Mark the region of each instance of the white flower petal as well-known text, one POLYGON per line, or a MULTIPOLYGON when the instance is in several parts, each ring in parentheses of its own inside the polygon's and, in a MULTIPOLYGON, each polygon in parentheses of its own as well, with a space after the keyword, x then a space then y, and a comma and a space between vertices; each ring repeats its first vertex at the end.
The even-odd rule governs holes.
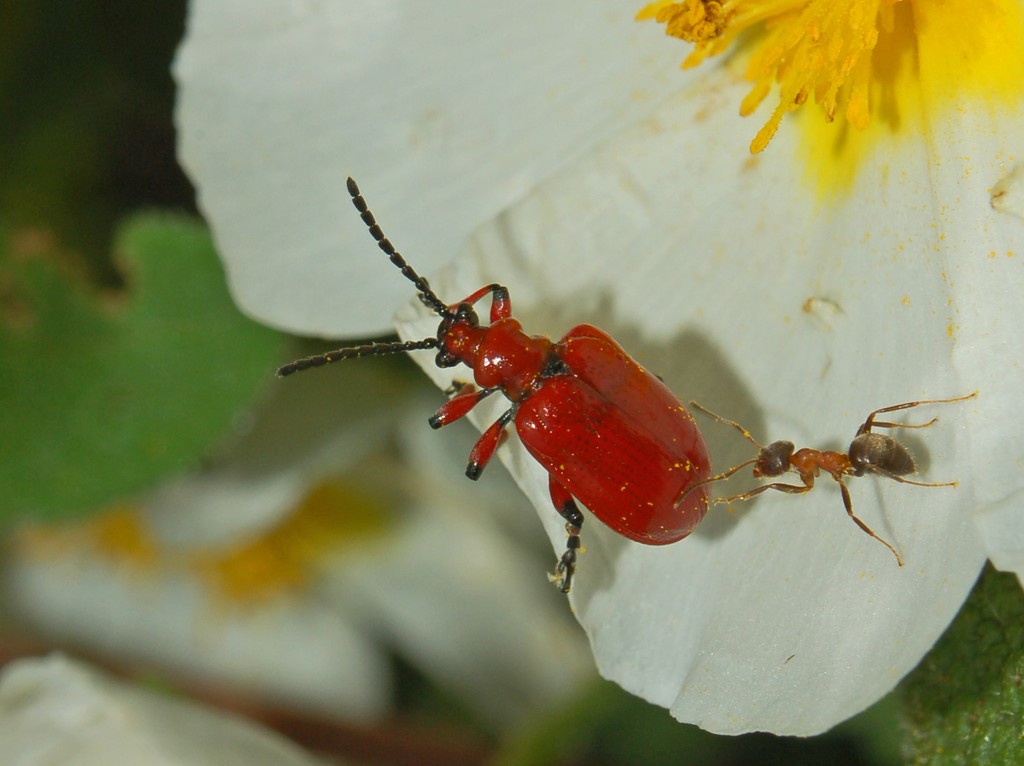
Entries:
POLYGON ((56 654, 44 659, 24 659, 6 666, 0 679, 0 762, 20 766, 140 766, 313 766, 322 763, 279 736, 235 718, 109 680, 88 667, 56 654))
MULTIPOLYGON (((940 418, 929 430, 895 434, 922 455, 923 481, 961 481, 957 488, 921 488, 876 478, 850 479, 856 512, 903 553, 906 567, 849 521, 830 477, 805 498, 769 492, 731 514, 717 508, 690 539, 662 549, 622 541, 590 519, 583 532, 585 547, 573 599, 603 674, 688 721, 722 734, 758 730, 803 735, 821 732, 877 700, 916 664, 954 616, 986 557, 970 518, 980 499, 1019 490, 1019 471, 978 486, 978 463, 1006 448, 1002 433, 989 440, 983 406, 993 379, 954 362, 960 347, 949 327, 977 321, 972 303, 960 303, 957 281, 963 251, 942 237, 964 211, 932 207, 933 197, 951 189, 927 173, 933 162, 923 143, 865 165, 848 204, 818 206, 803 184, 803 166, 794 159, 795 133, 777 136, 769 152, 750 163, 740 151, 749 126, 733 117, 731 106, 745 89, 721 70, 695 92, 606 143, 479 232, 467 263, 450 282, 433 281, 444 300, 455 300, 474 286, 497 280, 510 285, 516 312, 529 333, 588 320, 610 331, 675 390, 747 425, 762 440, 788 438, 806 446, 845 448, 870 409, 913 399, 950 397, 982 389, 979 399, 904 413, 908 423, 940 418)), ((550 508, 544 473, 512 439, 505 458, 539 510, 557 551, 565 545, 561 520, 550 508)), ((701 421, 718 467, 750 457, 751 449, 729 428, 701 421)), ((409 336, 425 333, 426 320, 402 329, 409 336)), ((966 222, 984 217, 972 207, 966 222)))
POLYGON ((587 147, 655 107, 660 94, 679 87, 676 47, 667 39, 652 51, 650 30, 633 23, 631 9, 611 0, 578 5, 530 1, 509 6, 460 0, 428 3, 285 3, 269 0, 227 3, 196 0, 191 3, 187 35, 174 67, 179 89, 177 112, 181 160, 198 188, 200 205, 213 229, 237 302, 248 314, 277 327, 309 334, 358 337, 387 331, 394 307, 408 294, 409 286, 385 266, 348 201, 345 176, 357 178, 375 206, 391 211, 384 223, 399 246, 408 242, 424 275, 453 257, 475 225, 518 198, 557 167, 586 152, 587 147))
POLYGON ((1013 158, 1024 146, 1024 136, 1019 129, 1024 113, 979 113, 968 106, 957 111, 957 116, 935 126, 943 161, 934 163, 930 173, 941 194, 936 203, 949 212, 941 219, 942 250, 949 255, 949 282, 952 306, 950 332, 955 343, 952 362, 963 377, 978 381, 979 394, 969 434, 978 527, 990 558, 998 568, 1014 572, 1024 584, 1024 491, 1021 468, 1024 463, 1024 401, 1020 392, 1024 371, 1024 345, 1021 341, 1021 297, 1024 293, 1024 270, 1020 262, 1024 249, 1024 222, 1016 209, 1021 173, 1013 158), (1006 191, 999 198, 991 199, 994 190, 1006 191))
POLYGON ((1024 220, 1024 163, 1017 163, 1006 174, 1001 177, 991 189, 992 206, 995 210, 1008 213, 1024 220))
MULTIPOLYGON (((789 438, 808 446, 844 449, 869 410, 900 401, 981 392, 976 400, 903 413, 909 423, 941 418, 931 429, 896 434, 921 454, 924 481, 960 481, 959 487, 921 488, 876 478, 849 480, 857 514, 898 547, 908 565, 899 570, 888 551, 848 520, 831 478, 804 498, 769 492, 730 515, 718 508, 689 540, 663 549, 630 544, 588 519, 574 602, 603 672, 626 687, 713 731, 813 734, 853 714, 886 692, 928 649, 957 610, 988 552, 1006 567, 1021 561, 1020 457, 1019 336, 1019 220, 1016 216, 1012 116, 973 118, 970 104, 922 140, 879 151, 861 167, 845 202, 818 200, 806 183, 795 128, 778 134, 768 152, 751 160, 743 151, 758 120, 737 121, 734 108, 748 89, 723 68, 707 70, 693 91, 653 112, 649 103, 595 118, 582 142, 576 115, 552 132, 546 111, 506 95, 537 90, 525 66, 516 84, 491 78, 497 98, 461 102, 442 73, 440 91, 412 76, 398 80, 428 89, 390 122, 366 108, 365 141, 348 142, 374 154, 377 175, 357 169, 370 203, 389 234, 449 302, 495 279, 512 287, 513 305, 528 331, 559 335, 579 320, 600 324, 686 399, 693 397, 748 426, 761 439, 789 438), (460 155, 430 140, 396 152, 395 124, 409 135, 423 134, 422 109, 431 98, 441 106, 439 135, 456 135, 460 155), (472 138, 476 123, 447 130, 451 115, 481 102, 490 136, 472 138), (463 263, 436 279, 431 256, 448 256, 480 222, 463 263), (487 220, 554 171, 538 191, 487 220), (494 153, 507 125, 518 138, 494 153), (388 124, 379 143, 368 135, 388 124), (550 140, 537 147, 535 128, 550 140)), ((304 158, 257 177, 269 194, 281 186, 266 179, 295 178, 305 197, 286 210, 230 199, 222 166, 202 193, 234 272, 234 253, 254 252, 247 305, 272 322, 328 333, 368 331, 409 287, 373 267, 330 261, 365 235, 358 224, 335 236, 317 223, 346 203, 333 178, 351 171, 331 167, 322 148, 338 115, 311 108, 317 120, 304 158), (267 253, 298 239, 275 214, 282 213, 311 237, 296 251, 316 269, 324 296, 339 288, 342 271, 363 295, 339 309, 268 267, 267 253), (266 228, 222 228, 255 212, 266 228), (367 319, 352 325, 349 309, 367 319)), ((216 62, 194 48, 207 24, 198 12, 179 64, 179 78, 194 87, 192 125, 230 123, 214 113, 237 88, 230 70, 219 92, 201 73, 251 59, 231 54, 216 62)), ((564 525, 548 504, 545 473, 513 440, 501 454, 537 507, 557 553, 564 547, 564 525)), ((728 427, 704 425, 717 466, 750 457, 751 448, 728 427)), ((403 337, 432 336, 437 322, 417 306, 403 312, 403 337)), ((201 158, 185 138, 182 148, 194 171, 232 157, 223 145, 201 158)), ((437 382, 468 378, 467 370, 440 371, 424 352, 416 355, 437 382)), ((260 142, 278 163, 286 131, 277 126, 260 142)), ((491 399, 473 415, 477 424, 490 422, 507 404, 491 399)), ((392 29, 388 52, 410 48, 392 29)), ((286 67, 276 85, 294 94, 286 67)), ((359 40, 372 46, 384 38, 370 30, 359 40)), ((508 23, 507 42, 521 29, 508 23)), ((260 124, 250 109, 241 119, 260 124)))
POLYGON ((243 694, 345 720, 372 720, 383 714, 390 704, 390 670, 380 650, 335 609, 326 609, 318 602, 286 598, 247 607, 230 604, 193 579, 168 575, 147 577, 144 573, 118 567, 98 558, 70 552, 59 560, 41 561, 11 555, 3 583, 5 605, 20 618, 54 640, 113 656, 135 658, 176 670, 184 677, 207 683, 214 681, 243 694))

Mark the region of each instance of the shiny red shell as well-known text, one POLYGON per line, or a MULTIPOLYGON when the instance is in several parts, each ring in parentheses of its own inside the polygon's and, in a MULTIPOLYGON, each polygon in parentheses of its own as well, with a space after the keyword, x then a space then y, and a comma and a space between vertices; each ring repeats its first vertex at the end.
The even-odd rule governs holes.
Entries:
POLYGON ((565 521, 567 542, 552 579, 567 593, 574 575, 584 517, 575 502, 580 500, 596 517, 622 536, 649 545, 671 544, 688 535, 705 516, 708 506, 706 480, 710 478, 710 463, 705 443, 690 413, 658 378, 641 367, 606 333, 590 325, 577 325, 556 343, 544 336, 527 335, 512 315, 508 289, 495 283, 481 288, 458 303, 446 305, 385 237, 351 177, 347 184, 354 205, 378 246, 416 289, 422 302, 441 318, 436 337, 415 341, 371 344, 338 349, 285 364, 277 372, 282 376, 345 359, 434 348, 438 367, 469 366, 476 384, 455 385, 455 394, 428 421, 436 429, 463 417, 485 398, 500 391, 512 405, 486 429, 471 451, 466 475, 476 480, 493 456, 508 425, 513 424, 524 446, 548 473, 551 502, 565 521), (489 295, 491 299, 489 324, 481 326, 474 305, 489 295))
POLYGON ((521 404, 515 418, 516 430, 525 447, 565 489, 608 526, 629 539, 652 545, 671 544, 690 534, 708 511, 707 491, 703 487, 689 493, 678 507, 674 504, 696 482, 708 478, 711 468, 705 443, 691 415, 663 383, 637 363, 606 333, 587 324, 574 327, 553 349, 571 373, 548 379, 521 404))
MULTIPOLYGON (((578 500, 606 525, 627 538, 650 545, 672 544, 690 534, 708 511, 707 488, 687 489, 710 477, 710 462, 704 441, 690 413, 659 379, 639 365, 608 334, 590 325, 575 326, 558 342, 524 333, 519 322, 513 318, 506 288, 494 284, 481 289, 453 308, 453 316, 462 311, 462 317, 442 323, 438 333, 440 366, 470 365, 479 390, 468 387, 441 409, 431 422, 436 428, 462 416, 480 400, 484 391, 501 390, 513 404, 509 411, 523 445, 551 476, 553 501, 558 509, 567 493, 578 500), (480 327, 471 306, 489 292, 492 296, 491 325, 480 327)), ((493 453, 504 424, 500 420, 480 438, 470 462, 469 476, 476 478, 493 453)))

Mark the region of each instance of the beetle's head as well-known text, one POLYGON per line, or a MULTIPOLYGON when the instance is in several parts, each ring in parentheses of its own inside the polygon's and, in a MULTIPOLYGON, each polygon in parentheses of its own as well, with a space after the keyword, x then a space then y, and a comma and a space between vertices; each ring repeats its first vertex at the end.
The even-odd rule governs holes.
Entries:
POLYGON ((437 366, 443 368, 453 367, 461 363, 472 366, 476 358, 478 348, 482 337, 478 316, 474 308, 469 303, 462 303, 442 317, 437 334, 438 352, 435 359, 437 366))

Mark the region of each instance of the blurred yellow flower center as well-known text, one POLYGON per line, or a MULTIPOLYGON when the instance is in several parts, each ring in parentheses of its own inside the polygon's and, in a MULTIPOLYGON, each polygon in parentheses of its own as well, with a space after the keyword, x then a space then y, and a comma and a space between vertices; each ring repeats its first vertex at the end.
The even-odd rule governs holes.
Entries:
POLYGON ((346 482, 325 482, 312 488, 290 514, 257 535, 215 548, 174 548, 163 543, 148 526, 141 507, 115 507, 88 520, 54 525, 26 526, 11 537, 16 549, 37 559, 86 555, 132 579, 139 575, 197 577, 229 601, 241 605, 262 602, 284 594, 300 592, 315 579, 324 560, 369 546, 375 538, 383 538, 393 528, 391 514, 382 502, 346 482))
POLYGON ((236 601, 259 600, 284 592, 301 590, 311 581, 323 559, 343 552, 347 546, 365 545, 368 538, 379 536, 388 530, 389 515, 380 502, 346 484, 324 483, 313 488, 291 515, 259 536, 236 545, 195 557, 199 570, 214 581, 220 591, 236 601))
POLYGON ((68 522, 60 524, 26 525, 15 532, 9 540, 17 549, 35 558, 61 557, 84 551, 97 554, 106 560, 140 571, 157 569, 161 559, 160 543, 152 535, 142 521, 139 509, 131 506, 116 506, 85 522, 68 522))
POLYGON ((637 20, 653 19, 665 25, 666 34, 695 44, 682 66, 686 69, 728 49, 740 34, 755 27, 759 35, 752 38, 745 76, 754 85, 739 107, 743 117, 752 113, 777 84, 778 104, 749 147, 753 154, 763 150, 775 134, 784 115, 811 100, 821 107, 826 123, 838 117, 861 132, 868 127, 875 112, 892 105, 879 102, 899 97, 912 79, 917 90, 935 90, 934 85, 921 86, 916 80, 926 71, 930 77, 952 76, 958 85, 990 98, 994 89, 1012 89, 1015 98, 1021 91, 1021 3, 1017 0, 687 0, 682 2, 656 0, 639 12, 637 20), (951 65, 923 56, 936 52, 951 65))

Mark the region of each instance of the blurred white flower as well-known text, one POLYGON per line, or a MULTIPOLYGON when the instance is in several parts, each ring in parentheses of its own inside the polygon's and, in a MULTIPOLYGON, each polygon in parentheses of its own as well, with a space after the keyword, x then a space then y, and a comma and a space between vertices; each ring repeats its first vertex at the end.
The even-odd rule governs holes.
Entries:
POLYGON ((44 658, 28 658, 9 663, 0 675, 0 763, 21 766, 259 766, 315 766, 322 763, 279 736, 231 716, 111 680, 83 664, 57 654, 44 658))
MULTIPOLYGON (((412 447, 405 463, 381 450, 406 415, 407 398, 379 378, 380 367, 356 365, 335 376, 308 375, 286 381, 253 417, 253 427, 209 466, 162 487, 135 507, 116 508, 82 523, 22 529, 10 539, 2 585, 5 607, 50 639, 112 658, 158 666, 192 682, 323 717, 358 722, 376 720, 392 708, 390 650, 406 657, 416 668, 459 696, 484 720, 501 730, 542 706, 570 695, 594 670, 581 635, 546 582, 538 541, 526 548, 491 515, 494 505, 526 516, 527 501, 509 480, 483 510, 478 495, 438 481, 431 460, 412 447)), ((414 399, 415 420, 424 426, 431 399, 414 399)))
MULTIPOLYGON (((850 522, 831 479, 801 498, 770 492, 731 513, 718 510, 686 541, 659 549, 626 542, 589 518, 572 602, 603 674, 682 719, 723 734, 757 730, 804 735, 820 732, 876 701, 921 659, 957 611, 987 556, 1022 573, 1022 430, 1019 257, 1024 225, 1013 203, 1021 140, 1022 10, 1018 0, 999 0, 980 9, 972 3, 793 3, 777 18, 759 3, 723 3, 762 12, 745 45, 682 75, 669 63, 672 40, 651 34, 649 51, 619 2, 516 15, 463 2, 362 13, 277 7, 216 14, 197 0, 178 64, 183 161, 192 173, 243 303, 268 323, 338 336, 364 333, 411 288, 375 249, 355 215, 345 216, 342 176, 352 171, 386 232, 445 300, 456 301, 487 282, 506 283, 525 329, 557 336, 583 320, 603 327, 677 392, 746 425, 761 442, 786 438, 803 446, 845 448, 869 410, 898 402, 979 392, 976 400, 908 414, 906 423, 940 418, 929 430, 896 434, 918 452, 925 481, 960 481, 956 488, 922 488, 871 477, 849 481, 856 513, 899 550, 907 566, 850 522), (274 241, 257 249, 272 196, 283 190, 306 215, 292 226, 275 217, 274 241), (845 19, 856 15, 866 37, 856 52, 842 48, 845 19), (770 54, 782 28, 798 62, 788 68, 770 54), (743 101, 767 133, 734 116, 743 101), (334 295, 336 306, 310 298, 310 283, 334 295), (439 273, 436 260, 458 254, 457 264, 439 273), (288 267, 300 285, 270 277, 288 267), (468 88, 456 73, 471 73, 480 87, 468 88), (776 81, 779 101, 758 89, 776 81), (472 44, 451 44, 458 28, 472 44), (278 172, 267 171, 268 146, 278 172)), ((556 551, 564 548, 564 525, 550 507, 545 473, 512 438, 500 454, 537 507, 556 551)), ((720 469, 751 456, 751 448, 731 430, 710 422, 703 428, 720 469)), ((437 320, 414 301, 400 317, 403 337, 433 336, 437 320)), ((425 352, 414 356, 442 387, 453 379, 425 352)), ((503 404, 495 399, 478 408, 477 425, 493 421, 503 404)))

